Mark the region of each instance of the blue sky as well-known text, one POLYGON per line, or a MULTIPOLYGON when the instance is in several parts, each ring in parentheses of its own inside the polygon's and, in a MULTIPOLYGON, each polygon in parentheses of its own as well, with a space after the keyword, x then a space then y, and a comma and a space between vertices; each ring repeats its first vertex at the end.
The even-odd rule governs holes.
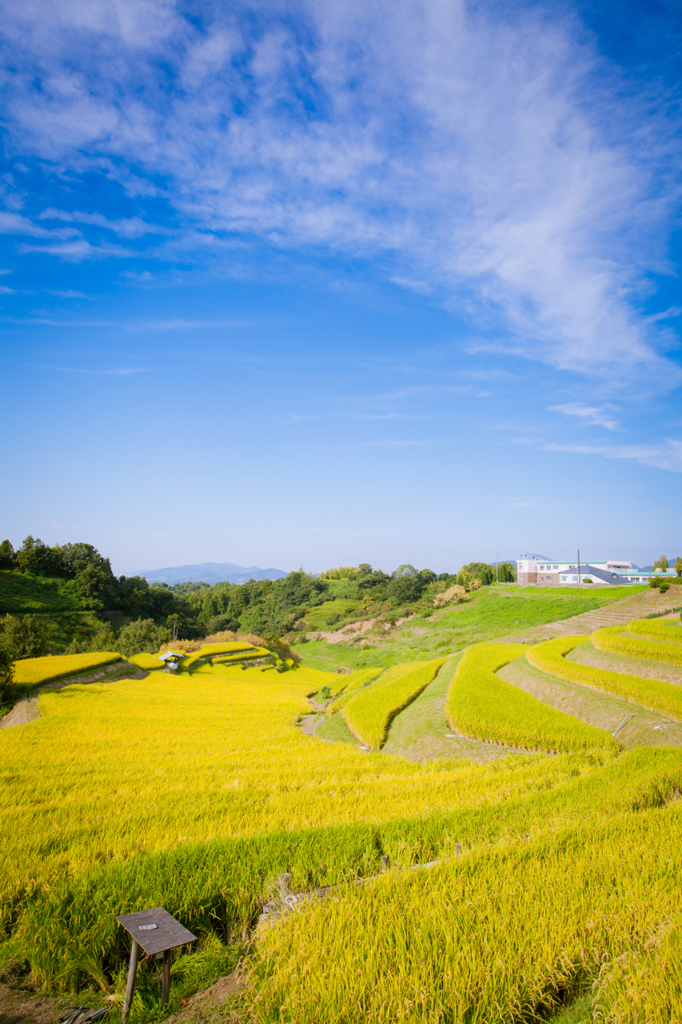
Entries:
POLYGON ((316 570, 365 560, 388 571, 405 561, 438 571, 530 550, 567 558, 578 541, 586 558, 626 557, 644 565, 662 553, 681 555, 682 420, 680 174, 680 7, 672 2, 480 3, 398 0, 177 4, 159 0, 27 0, 6 6, 3 22, 3 166, 0 181, 0 332, 4 481, 0 532, 18 545, 28 532, 50 543, 86 539, 110 557, 116 573, 209 560, 316 570))

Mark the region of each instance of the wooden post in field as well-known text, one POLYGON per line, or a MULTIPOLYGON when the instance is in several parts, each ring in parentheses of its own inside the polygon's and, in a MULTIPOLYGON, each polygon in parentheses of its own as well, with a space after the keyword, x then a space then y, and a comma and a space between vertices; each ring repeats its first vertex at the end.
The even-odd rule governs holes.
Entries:
POLYGON ((456 841, 455 848, 456 856, 461 858, 462 854, 462 848, 461 843, 457 842, 456 841))
POLYGON ((162 989, 162 1005, 165 1005, 169 1001, 170 983, 171 951, 166 949, 163 954, 163 966, 162 989))
POLYGON ((126 991, 123 1004, 121 1016, 121 1024, 125 1024, 128 1012, 132 1002, 134 990, 139 948, 137 941, 133 938, 130 957, 126 991))
POLYGON ((381 873, 388 871, 390 866, 390 860, 389 855, 385 854, 381 857, 381 873))

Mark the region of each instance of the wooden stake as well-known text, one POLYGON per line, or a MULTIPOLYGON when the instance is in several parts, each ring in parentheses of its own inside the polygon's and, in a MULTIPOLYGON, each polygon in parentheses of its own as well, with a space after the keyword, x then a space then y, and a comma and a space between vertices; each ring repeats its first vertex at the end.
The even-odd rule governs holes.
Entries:
POLYGON ((162 1004, 164 1005, 169 1001, 170 983, 171 950, 165 950, 163 956, 163 967, 162 990, 162 1004))
POLYGON ((390 860, 389 855, 385 854, 381 857, 381 873, 388 871, 390 867, 390 860))
POLYGON ((137 941, 133 938, 132 942, 127 983, 126 991, 121 1016, 121 1024, 125 1024, 126 1018, 131 1005, 133 996, 138 959, 139 947, 137 941))

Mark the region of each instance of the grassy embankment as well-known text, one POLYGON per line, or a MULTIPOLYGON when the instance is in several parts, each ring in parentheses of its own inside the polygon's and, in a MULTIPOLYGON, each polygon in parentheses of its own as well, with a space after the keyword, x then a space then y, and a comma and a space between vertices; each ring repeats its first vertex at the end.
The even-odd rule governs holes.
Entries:
MULTIPOLYGON (((355 668, 377 665, 384 666, 415 660, 428 660, 460 650, 471 644, 514 634, 530 627, 564 619, 603 607, 646 590, 645 587, 620 587, 592 592, 574 588, 540 588, 494 585, 472 593, 465 603, 436 610, 429 617, 413 616, 403 626, 386 630, 386 623, 381 623, 381 633, 364 634, 353 642, 332 644, 324 640, 310 641, 297 646, 296 650, 305 664, 333 672, 340 666, 355 668)), ((356 613, 347 617, 349 621, 360 621, 356 613)), ((324 606, 312 610, 321 617, 324 606)))

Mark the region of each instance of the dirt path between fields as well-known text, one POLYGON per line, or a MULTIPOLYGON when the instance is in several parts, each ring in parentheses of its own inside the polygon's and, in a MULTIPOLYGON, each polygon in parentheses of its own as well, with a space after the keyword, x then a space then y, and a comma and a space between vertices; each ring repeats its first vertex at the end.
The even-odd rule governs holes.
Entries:
MULTIPOLYGON (((209 988, 199 992, 185 1002, 184 1006, 175 1014, 165 1019, 164 1024, 248 1024, 247 1018, 238 1014, 232 1006, 237 995, 245 989, 246 983, 243 975, 236 971, 220 979, 209 988)), ((16 987, 0 983, 0 1024, 55 1024, 68 1007, 79 1004, 77 999, 64 997, 56 998, 40 995, 28 988, 16 987)))

